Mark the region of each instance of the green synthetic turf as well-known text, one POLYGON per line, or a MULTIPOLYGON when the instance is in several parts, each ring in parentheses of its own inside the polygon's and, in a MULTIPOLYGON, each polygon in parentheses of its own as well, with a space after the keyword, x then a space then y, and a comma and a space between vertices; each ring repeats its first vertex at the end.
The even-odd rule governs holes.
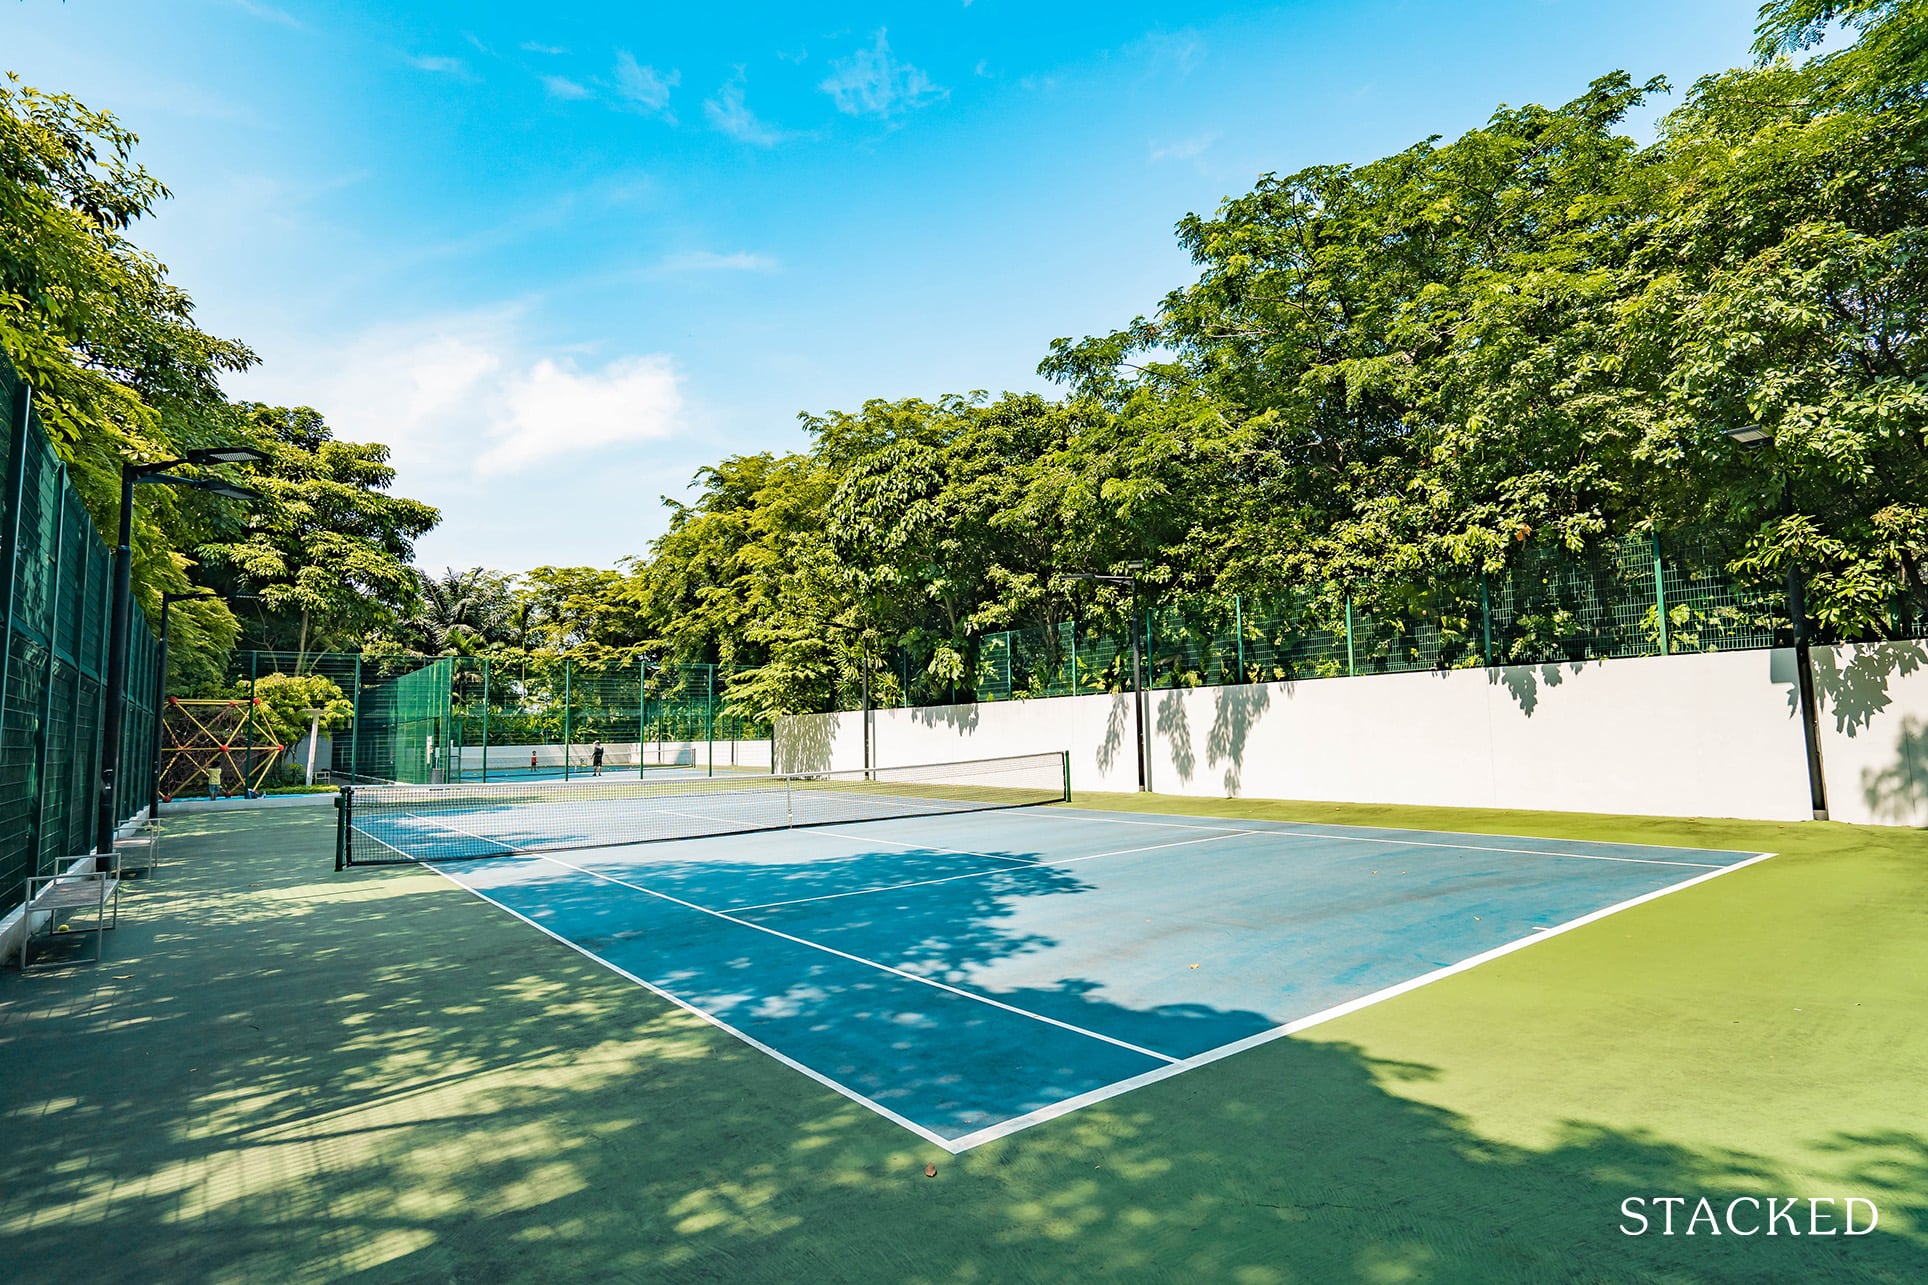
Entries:
POLYGON ((183 816, 171 829, 160 875, 131 889, 105 965, 0 981, 0 1254, 59 1280, 938 1280, 1924 1280, 1928 1266, 1928 835, 1912 831, 1112 796, 1095 806, 1772 850, 1781 855, 1349 1016, 952 1158, 417 868, 331 872, 331 810, 183 816), (1729 1196, 1740 1193, 1872 1197, 1882 1229, 1856 1240, 1621 1237, 1618 1204, 1627 1195, 1729 1196))

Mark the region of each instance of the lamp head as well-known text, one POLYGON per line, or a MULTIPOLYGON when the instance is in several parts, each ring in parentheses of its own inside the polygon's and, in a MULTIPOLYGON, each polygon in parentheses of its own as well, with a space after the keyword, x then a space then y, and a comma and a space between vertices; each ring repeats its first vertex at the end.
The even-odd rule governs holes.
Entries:
POLYGON ((186 462, 197 464, 222 463, 257 463, 266 460, 266 454, 255 447, 238 445, 190 449, 185 455, 186 462))

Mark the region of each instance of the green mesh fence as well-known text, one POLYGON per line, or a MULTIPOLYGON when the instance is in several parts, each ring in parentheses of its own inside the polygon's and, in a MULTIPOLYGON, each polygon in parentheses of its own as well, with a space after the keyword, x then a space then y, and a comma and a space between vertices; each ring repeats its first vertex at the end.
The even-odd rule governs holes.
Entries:
MULTIPOLYGON (((733 674, 709 665, 664 666, 639 661, 591 663, 547 653, 508 657, 433 657, 385 652, 362 654, 245 651, 234 654, 221 695, 244 701, 269 694, 272 674, 326 677, 352 705, 353 718, 328 734, 317 764, 323 780, 424 784, 596 775, 596 748, 602 748, 602 773, 644 771, 653 765, 769 771, 769 725, 730 713, 726 707, 733 674)), ((235 745, 232 760, 258 764, 264 751, 282 760, 266 777, 270 784, 293 784, 305 775, 301 745, 269 747, 235 745)))
POLYGON ((767 746, 759 753, 740 749, 740 743, 769 741, 770 727, 727 712, 730 673, 709 665, 664 666, 645 660, 588 662, 547 653, 505 658, 453 658, 450 745, 447 779, 467 781, 645 772, 653 766, 769 768, 767 746))
MULTIPOLYGON (((1640 534, 1606 542, 1582 556, 1544 545, 1522 549, 1504 573, 1448 575, 1353 593, 1336 584, 1261 598, 1186 599, 1142 612, 1138 620, 1146 686, 1151 689, 1258 682, 1769 647, 1788 637, 1783 586, 1739 583, 1726 569, 1735 551, 1707 537, 1640 534)), ((885 692, 873 694, 875 704, 934 704, 1122 691, 1130 689, 1131 639, 1120 619, 1101 622, 1070 621, 978 635, 959 676, 940 678, 939 648, 914 644, 896 651, 885 692)), ((1928 625, 1895 616, 1894 636, 1928 638, 1928 625)), ((857 707, 846 683, 838 691, 840 708, 857 707)))
MULTIPOLYGON (((8 415, 1 462, 0 527, 6 534, 6 556, 0 560, 0 593, 6 600, 6 627, 0 645, 0 914, 20 903, 27 876, 50 873, 60 860, 93 850, 98 806, 112 558, 41 426, 28 389, 5 361, 0 359, 0 404, 8 415)), ((159 682, 157 645, 144 617, 137 612, 131 624, 116 819, 132 817, 146 805, 154 763, 155 714, 159 682)))
POLYGON ((441 658, 363 689, 357 714, 365 768, 357 775, 404 783, 424 784, 442 781, 452 716, 452 661, 441 658))

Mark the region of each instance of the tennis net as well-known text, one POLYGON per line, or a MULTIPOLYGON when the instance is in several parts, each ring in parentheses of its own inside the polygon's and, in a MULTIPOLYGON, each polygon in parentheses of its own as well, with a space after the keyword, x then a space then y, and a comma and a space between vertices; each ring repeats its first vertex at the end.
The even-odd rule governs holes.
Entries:
POLYGON ((1052 753, 916 766, 776 775, 766 774, 660 780, 606 777, 575 781, 532 781, 442 786, 395 785, 344 789, 339 799, 336 867, 471 859, 546 850, 579 849, 820 825, 952 814, 1068 801, 1068 755, 1052 753))

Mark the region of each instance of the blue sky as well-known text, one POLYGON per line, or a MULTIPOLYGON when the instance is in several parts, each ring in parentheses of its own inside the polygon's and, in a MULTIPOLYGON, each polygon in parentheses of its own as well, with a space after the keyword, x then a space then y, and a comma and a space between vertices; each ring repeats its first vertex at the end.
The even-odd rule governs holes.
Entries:
POLYGON ((1375 158, 1428 136, 1476 127, 1498 103, 1565 102, 1613 68, 1687 83, 1745 60, 1756 5, 1722 0, 1601 3, 1360 0, 1253 5, 1035 4, 970 0, 891 6, 422 3, 328 0, 14 0, 0 8, 0 67, 113 112, 142 136, 141 158, 176 194, 135 236, 197 300, 204 326, 254 345, 264 364, 230 383, 235 395, 320 408, 341 437, 390 443, 404 493, 442 507, 445 522, 419 544, 423 565, 607 564, 643 551, 698 468, 727 454, 806 446, 795 415, 947 391, 1050 388, 1034 372, 1051 339, 1114 329, 1192 276, 1171 228, 1272 171, 1375 158))

